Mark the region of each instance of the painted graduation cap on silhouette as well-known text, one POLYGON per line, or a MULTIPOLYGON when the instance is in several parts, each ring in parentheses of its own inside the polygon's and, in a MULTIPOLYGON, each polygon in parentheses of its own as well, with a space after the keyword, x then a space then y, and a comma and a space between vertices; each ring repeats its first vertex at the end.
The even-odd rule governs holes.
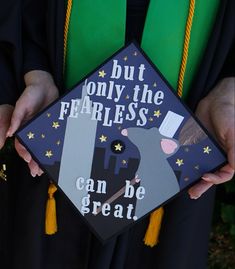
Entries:
POLYGON ((63 96, 51 105, 18 131, 17 136, 48 175, 60 188, 71 201, 99 238, 104 241, 110 238, 166 202, 184 189, 195 183, 205 172, 214 171, 226 163, 226 157, 218 146, 173 91, 161 74, 144 53, 138 46, 132 43, 119 51, 80 82, 63 96))

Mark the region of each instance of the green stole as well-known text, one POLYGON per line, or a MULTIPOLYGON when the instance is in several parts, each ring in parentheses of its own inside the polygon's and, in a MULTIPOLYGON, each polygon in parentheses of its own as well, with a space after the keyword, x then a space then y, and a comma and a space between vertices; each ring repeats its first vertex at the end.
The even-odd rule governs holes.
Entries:
MULTIPOLYGON (((100 64, 107 58, 124 45, 125 41, 126 5, 126 0, 111 1, 109 0, 73 0, 68 32, 65 65, 65 84, 67 89, 72 86, 100 64)), ((149 5, 142 38, 141 46, 146 53, 167 79, 175 90, 177 87, 178 79, 185 33, 185 28, 189 7, 189 1, 181 0, 151 0, 149 5)), ((183 87, 183 99, 187 96, 193 77, 196 72, 207 43, 208 38, 212 28, 219 4, 219 0, 196 0, 193 22, 192 26, 188 57, 183 87)))

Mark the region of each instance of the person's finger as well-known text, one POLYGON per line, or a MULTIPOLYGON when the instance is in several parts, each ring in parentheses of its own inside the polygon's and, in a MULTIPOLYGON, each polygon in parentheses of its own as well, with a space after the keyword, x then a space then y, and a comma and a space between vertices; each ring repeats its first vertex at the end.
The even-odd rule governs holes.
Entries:
POLYGON ((42 176, 40 175, 44 174, 44 171, 39 168, 38 176, 42 176))
POLYGON ((21 145, 17 139, 15 139, 15 148, 20 157, 23 158, 28 164, 32 159, 32 158, 30 154, 22 144, 21 145))
POLYGON ((189 194, 191 199, 197 199, 204 193, 212 186, 213 186, 213 183, 204 181, 205 180, 201 180, 188 190, 188 194, 189 194))
POLYGON ((228 148, 227 146, 228 150, 227 153, 229 165, 235 170, 235 140, 234 142, 235 138, 230 139, 232 140, 229 139, 228 144, 228 148))
POLYGON ((27 162, 32 176, 35 177, 36 175, 40 176, 44 173, 40 168, 37 163, 33 160, 30 154, 22 144, 21 145, 17 139, 15 139, 15 146, 16 150, 18 153, 20 157, 21 157, 27 162))
POLYGON ((28 164, 31 174, 33 177, 38 176, 42 175, 41 174, 41 170, 42 171, 39 167, 37 163, 32 159, 31 160, 28 164))
POLYGON ((16 131, 20 126, 22 123, 25 117, 26 111, 25 106, 23 106, 20 104, 16 105, 16 106, 12 115, 10 126, 7 132, 7 137, 12 137, 16 131))
POLYGON ((207 173, 202 176, 202 179, 208 182, 210 182, 214 184, 219 184, 224 183, 232 179, 234 175, 234 170, 229 166, 231 165, 226 165, 219 170, 214 173, 207 173))

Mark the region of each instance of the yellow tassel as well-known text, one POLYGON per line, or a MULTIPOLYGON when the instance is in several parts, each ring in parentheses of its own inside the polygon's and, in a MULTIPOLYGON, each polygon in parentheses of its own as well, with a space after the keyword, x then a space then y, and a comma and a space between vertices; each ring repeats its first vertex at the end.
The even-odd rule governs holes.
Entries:
POLYGON ((163 207, 160 207, 160 208, 151 213, 150 218, 149 224, 147 230, 145 234, 144 241, 145 245, 152 247, 154 247, 159 241, 159 237, 161 226, 163 216, 164 212, 163 207))
POLYGON ((57 188, 52 182, 49 186, 48 191, 48 197, 46 209, 45 229, 45 233, 48 235, 52 235, 56 233, 57 231, 57 227, 56 208, 56 202, 54 196, 55 191, 56 193, 57 188))

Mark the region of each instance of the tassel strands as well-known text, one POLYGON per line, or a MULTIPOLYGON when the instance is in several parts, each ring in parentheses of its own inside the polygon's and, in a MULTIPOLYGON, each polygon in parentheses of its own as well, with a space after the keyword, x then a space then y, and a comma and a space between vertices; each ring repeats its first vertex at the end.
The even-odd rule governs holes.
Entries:
POLYGON ((56 202, 54 197, 54 193, 57 191, 57 187, 52 183, 50 183, 48 190, 48 197, 46 209, 46 213, 45 228, 45 233, 48 235, 52 235, 56 233, 57 231, 57 227, 56 208, 56 202))
POLYGON ((150 247, 154 247, 159 241, 159 237, 161 226, 162 221, 164 213, 164 211, 163 207, 160 207, 160 208, 151 213, 150 218, 149 224, 147 230, 145 234, 144 241, 145 245, 149 246, 150 247))

